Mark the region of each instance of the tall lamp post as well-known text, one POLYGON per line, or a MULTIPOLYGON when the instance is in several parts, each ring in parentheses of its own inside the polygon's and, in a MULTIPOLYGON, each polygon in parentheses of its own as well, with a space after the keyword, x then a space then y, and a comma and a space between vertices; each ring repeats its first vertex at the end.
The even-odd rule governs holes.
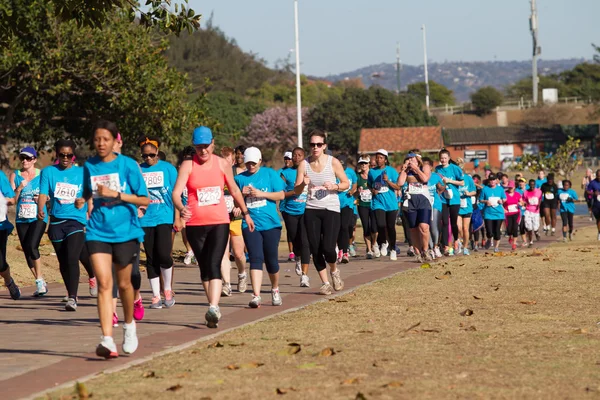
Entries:
POLYGON ((298 9, 298 0, 294 0, 295 20, 295 44, 296 66, 296 80, 297 102, 297 134, 298 146, 303 148, 302 116, 302 110, 301 87, 300 58, 299 26, 298 9))
POLYGON ((533 105, 537 107, 538 99, 538 76, 537 59, 541 52, 541 48, 538 44, 538 30, 537 13, 536 0, 531 0, 531 7, 530 28, 532 36, 533 42, 532 74, 533 100, 533 105))
POLYGON ((426 28, 424 23, 422 26, 423 36, 424 58, 424 73, 426 89, 426 105, 427 111, 429 114, 430 106, 430 93, 428 77, 427 51, 426 36, 426 28))

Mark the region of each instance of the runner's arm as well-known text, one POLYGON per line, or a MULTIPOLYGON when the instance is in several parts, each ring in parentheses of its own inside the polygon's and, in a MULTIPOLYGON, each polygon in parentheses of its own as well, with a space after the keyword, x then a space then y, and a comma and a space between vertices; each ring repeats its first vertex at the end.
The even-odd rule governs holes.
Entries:
POLYGON ((305 177, 306 171, 304 162, 301 162, 298 167, 296 180, 294 188, 294 192, 296 195, 300 195, 303 191, 306 185, 305 181, 305 177))
POLYGON ((182 201, 182 194, 191 173, 192 165, 192 160, 185 160, 181 165, 178 171, 177 178, 172 194, 172 200, 175 207, 177 211, 182 212, 185 208, 182 201))
POLYGON ((332 165, 336 178, 340 181, 337 185, 337 191, 343 191, 349 188, 350 186, 349 181, 343 168, 341 164, 338 160, 334 158, 332 161, 332 165))

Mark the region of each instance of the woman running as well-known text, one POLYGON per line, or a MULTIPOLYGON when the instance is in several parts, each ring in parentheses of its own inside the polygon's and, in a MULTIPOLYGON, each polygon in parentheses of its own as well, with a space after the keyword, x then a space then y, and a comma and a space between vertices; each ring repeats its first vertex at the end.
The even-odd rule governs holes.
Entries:
POLYGON ((140 148, 143 161, 140 166, 150 199, 149 207, 140 207, 143 217, 139 220, 144 231, 144 247, 146 255, 146 269, 152 292, 151 309, 162 309, 163 303, 166 308, 170 308, 176 303, 172 290, 173 261, 171 256, 172 250, 172 230, 180 231, 183 225, 178 211, 173 208, 172 193, 177 177, 177 171, 174 166, 167 162, 159 159, 158 154, 161 142, 158 138, 145 136, 138 139, 137 143, 140 148), (164 293, 164 304, 161 298, 160 291, 160 276, 162 278, 164 293))
POLYGON ((36 289, 33 296, 42 296, 48 293, 47 285, 42 275, 39 248, 42 237, 46 229, 48 220, 46 210, 46 205, 44 204, 44 212, 45 218, 42 220, 38 220, 38 207, 37 202, 40 190, 40 170, 34 167, 37 160, 37 153, 35 149, 31 147, 26 147, 20 150, 19 158, 22 164, 22 168, 11 173, 10 179, 11 187, 15 192, 17 199, 17 207, 16 227, 20 242, 28 265, 35 278, 36 289))
POLYGON ((354 170, 352 160, 348 157, 344 155, 339 158, 342 165, 347 165, 344 171, 349 181, 349 189, 342 191, 340 191, 338 195, 340 203, 340 230, 338 235, 337 244, 339 249, 337 261, 345 264, 349 262, 349 253, 351 233, 353 230, 355 220, 354 215, 354 194, 357 188, 357 176, 354 170))
POLYGON ((341 164, 338 160, 325 153, 327 149, 326 135, 323 131, 315 130, 310 134, 309 143, 311 150, 311 154, 304 162, 299 165, 295 186, 295 191, 298 196, 308 187, 308 195, 305 213, 305 223, 312 256, 313 260, 322 282, 319 294, 328 295, 332 293, 332 288, 327 275, 326 267, 329 263, 334 290, 339 291, 345 286, 336 264, 336 241, 340 225, 340 208, 338 192, 349 188, 349 182, 341 164), (340 183, 335 183, 337 179, 340 183))
POLYGON ((540 189, 536 188, 536 182, 534 179, 530 179, 528 183, 529 186, 523 195, 525 206, 525 212, 524 216, 525 220, 525 225, 528 247, 533 247, 533 239, 534 233, 538 241, 539 240, 540 214, 540 208, 543 195, 540 189))
POLYGON ((436 167, 435 172, 440 174, 445 185, 446 189, 442 198, 442 244, 445 246, 444 255, 454 255, 460 244, 459 240, 459 232, 457 220, 460 209, 460 196, 458 188, 464 185, 464 172, 450 159, 450 153, 444 149, 439 152, 439 158, 440 164, 436 167), (452 234, 454 241, 454 247, 451 246, 449 235, 449 225, 451 226, 452 234))
POLYGON ((495 174, 491 173, 488 178, 488 185, 483 187, 479 198, 480 202, 484 207, 483 211, 483 215, 485 223, 487 239, 485 246, 487 250, 494 244, 494 252, 499 252, 499 248, 501 237, 501 227, 505 217, 504 208, 502 205, 506 199, 506 194, 503 188, 499 186, 497 178, 495 174))
MULTIPOLYGON (((445 185, 439 173, 432 172, 428 182, 429 197, 432 205, 432 219, 430 225, 430 232, 429 245, 430 249, 429 254, 432 259, 440 258, 443 256, 440 250, 439 245, 441 221, 442 209, 442 205, 441 196, 445 189, 445 185)), ((431 170, 433 170, 433 160, 425 156, 422 160, 424 165, 428 165, 431 170)))
POLYGON ((517 192, 521 195, 522 201, 520 207, 520 214, 519 231, 522 241, 522 247, 527 247, 528 243, 526 235, 527 231, 525 225, 525 218, 526 204, 527 206, 526 200, 524 196, 527 189, 527 183, 526 178, 520 177, 516 180, 517 184, 516 192, 517 192))
POLYGON ((10 295, 13 300, 18 300, 21 295, 20 289, 12 277, 10 271, 10 267, 7 260, 7 245, 8 237, 12 232, 13 226, 8 219, 8 206, 15 204, 15 194, 8 179, 4 173, 0 173, 0 178, 0 276, 4 279, 4 283, 7 287, 10 295))
POLYGON ((285 187, 282 180, 273 169, 261 166, 262 162, 262 155, 259 149, 255 147, 245 149, 244 157, 247 170, 235 176, 235 182, 241 189, 245 199, 245 203, 255 224, 255 230, 250 230, 248 224, 243 224, 242 230, 244 239, 250 259, 250 275, 253 291, 253 297, 249 304, 250 308, 257 308, 261 306, 261 289, 263 274, 263 263, 266 267, 271 284, 272 306, 280 306, 282 302, 279 290, 279 272, 278 249, 282 226, 277 211, 277 202, 285 198, 284 191, 285 187))
POLYGON ((281 171, 281 176, 285 185, 285 202, 280 202, 280 210, 285 223, 288 239, 292 241, 296 254, 296 274, 300 276, 300 287, 310 287, 310 282, 307 274, 310 262, 310 247, 304 221, 304 215, 306 207, 307 193, 307 187, 300 195, 296 195, 294 189, 299 165, 303 163, 305 158, 305 151, 300 147, 296 147, 292 153, 292 167, 281 171))
POLYGON ((556 226, 556 221, 558 205, 558 187, 554 181, 554 174, 550 173, 547 177, 547 181, 542 184, 540 188, 543 194, 543 199, 541 207, 544 217, 544 230, 546 237, 550 231, 552 236, 555 236, 556 226))
POLYGON ((102 332, 102 340, 95 351, 97 355, 106 358, 118 357, 117 348, 113 339, 112 308, 113 264, 115 269, 121 302, 124 310, 124 331, 123 352, 131 355, 138 347, 135 322, 133 318, 134 289, 131 282, 132 264, 137 258, 144 235, 138 216, 138 207, 147 207, 150 202, 147 189, 138 164, 132 159, 112 151, 118 132, 116 125, 108 121, 99 121, 94 131, 93 141, 97 156, 88 159, 84 166, 84 197, 76 199, 76 208, 82 209, 89 198, 93 198, 93 206, 86 230, 86 243, 99 287, 98 310, 102 332))
POLYGON ((574 202, 578 200, 578 195, 572 188, 571 180, 562 180, 563 188, 558 190, 558 195, 560 202, 560 213, 562 221, 562 227, 563 241, 567 242, 567 231, 568 233, 568 240, 571 241, 574 227, 573 223, 573 219, 575 211, 575 204, 574 202))
MULTIPOLYGON (((470 241, 471 219, 473 212, 473 207, 475 203, 474 199, 477 193, 476 187, 472 177, 467 174, 463 174, 463 180, 464 184, 459 188, 460 202, 459 216, 457 221, 462 240, 459 239, 458 253, 460 254, 462 249, 462 255, 470 255, 468 247, 470 241)), ((462 166, 465 162, 460 158, 457 163, 462 166)))
POLYGON ((584 196, 586 200, 586 203, 588 207, 588 212, 590 217, 590 221, 593 221, 593 214, 592 210, 593 202, 593 195, 590 195, 588 191, 588 185, 594 178, 592 169, 588 168, 587 167, 585 176, 582 179, 582 183, 581 187, 584 192, 584 196))
POLYGON ((51 211, 50 226, 48 230, 48 235, 56 253, 62 278, 66 287, 68 299, 64 310, 71 311, 77 311, 77 298, 80 274, 79 261, 85 266, 94 282, 93 287, 97 287, 89 259, 89 255, 85 243, 85 227, 87 223, 87 205, 80 209, 75 208, 75 200, 83 196, 84 171, 82 167, 73 165, 75 144, 72 140, 60 139, 55 144, 55 148, 58 164, 49 166, 41 171, 40 182, 40 192, 38 200, 38 220, 43 221, 46 217, 43 207, 50 198, 51 211))
POLYGON ((597 239, 600 241, 600 168, 596 172, 595 179, 591 181, 588 185, 586 193, 593 196, 592 213, 594 216, 596 221, 598 233, 597 239))
MULTIPOLYGON (((293 168, 292 151, 286 151, 283 158, 284 162, 284 167, 276 172, 281 176, 286 170, 293 168)), ((296 256, 295 254, 292 240, 288 231, 287 238, 288 249, 289 251, 288 262, 296 262, 296 256)), ((286 202, 286 198, 280 202, 279 207, 284 206, 286 202)), ((298 263, 296 263, 296 271, 298 274, 298 263)), ((281 208, 280 211, 281 213, 281 208)))
POLYGON ((209 303, 209 308, 205 315, 208 328, 217 328, 221 315, 219 304, 222 288, 221 262, 229 239, 229 226, 230 220, 224 196, 224 186, 227 185, 230 194, 241 209, 250 231, 254 231, 254 224, 245 205, 242 195, 234 179, 230 163, 214 154, 214 143, 212 132, 209 128, 202 126, 194 130, 192 140, 196 150, 196 154, 193 159, 184 161, 180 167, 175 187, 173 191, 173 202, 186 224, 187 236, 198 261, 200 269, 202 284, 209 303), (188 206, 182 204, 181 195, 186 186, 188 190, 188 206))
POLYGON ((397 256, 395 248, 396 240, 396 220, 399 208, 396 193, 401 188, 397 184, 399 176, 396 170, 388 165, 388 152, 383 149, 379 149, 375 156, 377 167, 370 170, 368 179, 369 187, 372 191, 373 196, 371 206, 374 211, 378 229, 378 243, 374 245, 374 249, 375 257, 383 256, 387 256, 389 247, 391 247, 390 256, 390 260, 397 260, 397 256))
POLYGON ((515 182, 511 180, 506 185, 505 192, 506 190, 506 200, 503 204, 505 211, 506 230, 509 238, 508 240, 514 252, 517 248, 517 239, 519 235, 519 227, 521 215, 520 207, 524 203, 521 194, 515 190, 515 182))
POLYGON ((373 244, 375 244, 377 240, 377 225, 374 213, 371 208, 372 194, 368 187, 368 178, 370 167, 370 158, 367 154, 359 158, 358 165, 357 185, 358 211, 363 229, 363 235, 367 249, 366 258, 369 259, 373 259, 374 255, 373 250, 373 244))

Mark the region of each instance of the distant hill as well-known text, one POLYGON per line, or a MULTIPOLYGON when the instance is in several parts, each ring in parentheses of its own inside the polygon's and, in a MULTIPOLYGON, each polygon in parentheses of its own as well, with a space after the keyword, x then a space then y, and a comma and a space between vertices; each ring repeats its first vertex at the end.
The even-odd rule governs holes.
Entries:
MULTIPOLYGON (((486 86, 493 86, 503 91, 508 86, 531 75, 531 61, 489 61, 485 62, 455 62, 433 63, 428 64, 429 78, 453 90, 457 102, 470 101, 469 95, 479 88, 486 86)), ((353 71, 336 75, 327 76, 322 79, 335 82, 347 79, 361 78, 365 86, 378 85, 391 90, 396 90, 396 65, 391 63, 386 63, 366 67, 353 71)), ((576 65, 586 61, 585 59, 567 59, 563 60, 539 60, 538 65, 540 75, 548 75, 558 73, 572 68, 576 65)), ((402 90, 406 90, 408 84, 424 81, 424 74, 423 65, 418 66, 404 65, 401 72, 401 80, 402 90)))

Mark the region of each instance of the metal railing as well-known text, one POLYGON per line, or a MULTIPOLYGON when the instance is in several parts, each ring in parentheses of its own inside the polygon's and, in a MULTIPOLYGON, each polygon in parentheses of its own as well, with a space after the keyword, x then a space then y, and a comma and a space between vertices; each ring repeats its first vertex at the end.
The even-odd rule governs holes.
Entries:
MULTIPOLYGON (((442 107, 433 107, 429 109, 432 114, 455 114, 463 112, 471 112, 475 110, 471 102, 466 102, 459 105, 446 105, 442 107)), ((511 99, 505 100, 502 105, 496 108, 496 111, 504 111, 511 110, 528 109, 533 107, 533 103, 531 99, 522 98, 517 100, 511 99)), ((576 105, 588 105, 597 102, 597 99, 577 97, 564 97, 557 100, 557 105, 569 104, 576 105)))

